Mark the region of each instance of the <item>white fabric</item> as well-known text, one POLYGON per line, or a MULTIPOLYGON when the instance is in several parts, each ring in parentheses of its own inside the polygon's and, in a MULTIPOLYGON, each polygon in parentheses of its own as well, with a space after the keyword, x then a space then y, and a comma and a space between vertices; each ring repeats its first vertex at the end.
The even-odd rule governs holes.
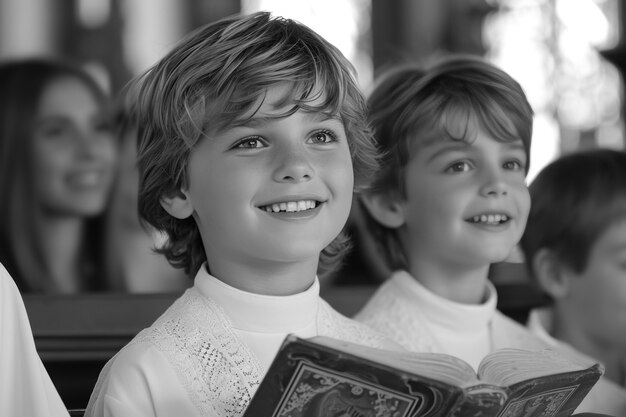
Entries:
POLYGON ((69 414, 44 367, 37 353, 28 317, 20 294, 13 280, 4 267, 0 263, 0 416, 23 417, 37 417, 68 416, 69 414))
POLYGON ((254 352, 263 373, 268 369, 278 349, 282 343, 287 333, 293 333, 303 337, 310 337, 317 334, 317 325, 316 321, 319 298, 319 283, 316 279, 310 288, 303 292, 289 297, 279 296, 271 296, 248 293, 230 286, 207 274, 196 280, 199 291, 212 299, 223 308, 231 323, 234 333, 254 352))
POLYGON ((481 305, 471 305, 454 302, 436 295, 423 286, 406 271, 396 271, 375 293, 357 315, 355 319, 369 325, 385 334, 408 350, 420 352, 434 352, 451 354, 465 360, 476 370, 484 356, 494 350, 506 347, 533 348, 542 348, 547 346, 520 324, 509 318, 497 310, 497 294, 494 286, 487 280, 486 299, 481 305))
POLYGON ((382 335, 359 323, 340 315, 319 297, 319 285, 317 281, 305 292, 291 296, 265 296, 240 291, 221 282, 201 268, 193 285, 151 327, 142 331, 105 366, 96 385, 87 409, 86 416, 183 416, 222 417, 241 416, 286 335, 290 332, 302 337, 324 335, 377 347, 388 348, 392 346, 382 335))
MULTIPOLYGON (((576 413, 587 412, 601 413, 616 416, 626 416, 626 388, 604 377, 601 378, 576 410, 576 413)), ((550 332, 552 328, 552 310, 548 307, 544 307, 531 310, 528 319, 527 326, 531 332, 556 350, 565 355, 576 357, 588 357, 575 349, 570 345, 558 340, 551 336, 550 332)))

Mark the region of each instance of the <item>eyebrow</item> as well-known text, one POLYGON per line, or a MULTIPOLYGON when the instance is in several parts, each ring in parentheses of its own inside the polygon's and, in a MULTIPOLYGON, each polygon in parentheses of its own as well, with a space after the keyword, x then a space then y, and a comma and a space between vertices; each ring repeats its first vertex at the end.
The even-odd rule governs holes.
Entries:
POLYGON ((471 145, 465 141, 459 140, 458 141, 446 141, 446 144, 440 146, 428 159, 428 163, 436 159, 442 155, 449 152, 454 151, 460 151, 467 148, 471 145))
MULTIPOLYGON (((445 145, 442 145, 442 147, 436 151, 428 158, 428 162, 429 162, 448 152, 455 151, 460 151, 466 149, 471 148, 471 143, 467 142, 463 140, 447 140, 445 145)), ((525 148, 521 140, 518 140, 514 142, 499 142, 513 150, 519 150, 525 152, 525 148)))
MULTIPOLYGON (((245 127, 249 127, 254 128, 272 121, 278 120, 286 116, 255 116, 251 118, 240 122, 236 124, 236 126, 245 127)), ((331 120, 341 122, 341 118, 337 115, 333 115, 328 113, 320 112, 305 112, 313 122, 322 122, 331 120)))

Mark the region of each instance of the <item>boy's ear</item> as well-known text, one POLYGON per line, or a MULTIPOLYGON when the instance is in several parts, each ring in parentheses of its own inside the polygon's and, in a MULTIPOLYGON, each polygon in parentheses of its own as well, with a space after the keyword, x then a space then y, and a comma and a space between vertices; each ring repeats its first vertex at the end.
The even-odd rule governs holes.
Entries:
POLYGON ((184 190, 179 190, 168 196, 164 196, 160 199, 160 203, 163 208, 171 215, 176 218, 181 219, 185 219, 192 215, 194 210, 191 201, 189 197, 184 190))
POLYGON ((362 202, 366 209, 375 220, 386 227, 391 228, 398 228, 405 224, 405 217, 402 203, 394 196, 385 193, 379 194, 365 193, 360 196, 362 202))
POLYGON ((566 267, 562 265, 557 256, 550 249, 542 248, 537 252, 532 261, 533 272, 541 288, 555 300, 565 298, 569 292, 569 276, 566 271, 566 267))

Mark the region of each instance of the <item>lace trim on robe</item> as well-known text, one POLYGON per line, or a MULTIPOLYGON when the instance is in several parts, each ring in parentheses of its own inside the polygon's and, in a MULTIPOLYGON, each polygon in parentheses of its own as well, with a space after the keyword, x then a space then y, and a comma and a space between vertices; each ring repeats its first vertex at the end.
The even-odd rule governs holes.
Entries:
MULTIPOLYGON (((393 293, 385 283, 372 297, 363 308, 355 317, 359 322, 364 323, 381 332, 408 350, 420 352, 440 352, 442 348, 436 334, 430 329, 427 319, 417 305, 408 303, 393 293)), ((495 310, 492 319, 492 333, 493 348, 498 349, 508 347, 516 347, 528 349, 537 349, 546 348, 547 345, 532 335, 524 326, 503 314, 499 310, 495 310)))
MULTIPOLYGON (((153 345, 168 359, 193 403, 202 416, 236 417, 242 415, 259 385, 262 378, 261 368, 256 357, 245 345, 233 331, 231 322, 221 307, 210 299, 202 296, 196 289, 190 288, 151 326, 141 332, 128 344, 147 343, 153 345)), ((363 324, 353 321, 336 311, 320 298, 317 319, 318 334, 375 347, 383 348, 387 337, 363 324)), ((112 361, 106 365, 94 391, 94 395, 99 392, 112 361)))
POLYGON ((320 298, 317 321, 318 329, 318 334, 377 348, 389 348, 389 339, 383 334, 362 323, 346 317, 336 311, 324 300, 320 298))
POLYGON ((232 417, 242 414, 261 381, 261 368, 255 356, 240 340, 233 331, 231 323, 221 307, 211 300, 200 295, 194 288, 188 290, 148 329, 141 332, 131 343, 149 342, 167 357, 193 403, 202 415, 232 417))

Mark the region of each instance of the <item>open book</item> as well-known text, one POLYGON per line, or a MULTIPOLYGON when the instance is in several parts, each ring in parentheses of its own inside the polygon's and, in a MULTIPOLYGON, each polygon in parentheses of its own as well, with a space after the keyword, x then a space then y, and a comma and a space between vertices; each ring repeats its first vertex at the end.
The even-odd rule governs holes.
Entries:
POLYGON ((507 417, 563 417, 571 415, 603 373, 601 365, 594 363, 574 362, 550 350, 530 351, 515 349, 504 349, 493 352, 484 359, 476 373, 471 366, 461 359, 447 354, 399 352, 376 349, 321 336, 305 339, 288 335, 246 411, 245 417, 415 417, 429 416, 486 417, 490 416, 507 417))

